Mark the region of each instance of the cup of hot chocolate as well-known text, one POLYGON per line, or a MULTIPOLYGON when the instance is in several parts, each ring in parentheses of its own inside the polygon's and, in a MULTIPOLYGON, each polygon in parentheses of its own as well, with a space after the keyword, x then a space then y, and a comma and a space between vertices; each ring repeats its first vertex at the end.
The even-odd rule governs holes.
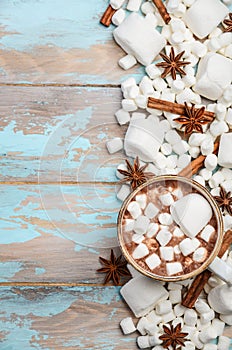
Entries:
POLYGON ((128 262, 141 273, 155 279, 165 281, 176 281, 190 278, 209 268, 227 282, 232 282, 232 269, 217 257, 223 239, 223 222, 220 210, 216 202, 208 190, 193 180, 173 175, 166 175, 155 177, 140 186, 127 197, 122 206, 118 218, 118 240, 123 253, 128 262))

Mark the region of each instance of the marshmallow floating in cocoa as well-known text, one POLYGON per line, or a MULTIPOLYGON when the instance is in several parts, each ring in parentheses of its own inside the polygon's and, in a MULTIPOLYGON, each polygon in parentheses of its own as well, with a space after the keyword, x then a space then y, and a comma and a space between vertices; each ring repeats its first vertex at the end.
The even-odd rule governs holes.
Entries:
POLYGON ((184 20, 187 25, 190 29, 198 38, 203 39, 215 29, 221 21, 225 18, 229 11, 228 7, 227 7, 219 0, 197 0, 187 11, 184 16, 184 20))
POLYGON ((155 29, 153 21, 151 19, 152 14, 148 14, 145 18, 136 13, 132 13, 115 29, 113 33, 115 41, 120 45, 125 52, 129 54, 134 56, 142 65, 148 66, 165 46, 166 41, 162 35, 155 29))
POLYGON ((171 205, 170 210, 172 216, 174 220, 181 228, 188 237, 193 238, 207 225, 211 218, 213 213, 210 205, 206 199, 201 195, 195 193, 191 193, 183 197, 171 205))
POLYGON ((207 98, 212 100, 216 100, 221 97, 225 89, 231 84, 232 80, 232 60, 221 55, 216 53, 209 53, 201 59, 198 66, 197 75, 197 82, 194 87, 194 91, 203 96, 207 98))

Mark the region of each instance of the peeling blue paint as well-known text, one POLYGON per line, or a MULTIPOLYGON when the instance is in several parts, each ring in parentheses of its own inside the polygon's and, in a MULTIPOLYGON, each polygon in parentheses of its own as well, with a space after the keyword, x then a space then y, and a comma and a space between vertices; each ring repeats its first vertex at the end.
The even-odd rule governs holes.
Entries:
POLYGON ((10 261, 12 262, 0 262, 0 281, 2 282, 6 282, 10 280, 11 278, 15 276, 15 274, 22 270, 23 270, 23 264, 20 262, 14 261, 10 261))
POLYGON ((36 267, 35 270, 35 274, 37 275, 41 275, 45 273, 47 271, 43 268, 36 267))

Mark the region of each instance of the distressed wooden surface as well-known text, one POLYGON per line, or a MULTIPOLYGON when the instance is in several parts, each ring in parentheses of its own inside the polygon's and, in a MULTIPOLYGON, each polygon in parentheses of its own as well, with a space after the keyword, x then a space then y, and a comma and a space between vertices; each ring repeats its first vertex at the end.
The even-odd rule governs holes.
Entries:
POLYGON ((0 83, 37 83, 88 84, 118 84, 126 75, 134 74, 139 78, 143 69, 138 66, 125 73, 117 64, 118 59, 125 55, 121 49, 112 41, 112 26, 107 29, 98 23, 108 4, 108 0, 91 0, 85 1, 67 0, 65 4, 62 0, 51 1, 47 0, 6 0, 1 2, 0 21, 1 25, 0 30, 0 83))
MULTIPOLYGON (((39 350, 88 349, 115 350, 136 349, 135 335, 123 337, 118 325, 121 319, 131 315, 127 305, 120 299, 119 288, 102 286, 103 276, 96 273, 99 255, 107 257, 111 247, 117 247, 116 228, 117 213, 121 204, 116 198, 115 169, 125 156, 123 152, 110 156, 106 151, 105 142, 114 137, 123 137, 126 129, 115 122, 114 113, 120 107, 121 93, 118 87, 121 81, 132 75, 139 81, 144 69, 138 66, 126 72, 119 68, 117 62, 125 54, 112 40, 113 25, 107 29, 99 24, 99 19, 108 4, 108 0, 68 0, 64 3, 60 0, 2 0, 0 15, 0 140, 0 279, 1 321, 0 350, 39 350), (66 285, 80 285, 75 287, 62 287, 66 285)), ((232 329, 227 329, 225 334, 232 337, 232 329)))

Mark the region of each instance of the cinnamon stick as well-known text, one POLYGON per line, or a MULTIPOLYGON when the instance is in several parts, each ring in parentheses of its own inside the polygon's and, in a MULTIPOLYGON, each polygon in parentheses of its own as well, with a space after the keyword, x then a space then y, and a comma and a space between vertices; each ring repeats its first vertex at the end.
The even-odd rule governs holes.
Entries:
MULTIPOLYGON (((185 109, 185 105, 180 104, 171 102, 169 101, 158 99, 151 97, 148 98, 148 103, 147 105, 149 108, 156 109, 164 111, 175 114, 181 115, 185 115, 186 111, 185 109)), ((214 113, 212 112, 206 111, 205 110, 204 115, 212 119, 213 121, 214 117, 214 113)), ((197 107, 196 110, 198 110, 197 107)))
MULTIPOLYGON (((177 175, 185 177, 190 178, 198 172, 198 170, 202 168, 203 167, 206 156, 201 155, 199 156, 191 162, 188 166, 181 170, 181 172, 177 175)), ((215 142, 214 147, 214 154, 217 154, 219 146, 219 142, 215 142)))
POLYGON ((163 0, 153 0, 154 5, 156 6, 159 12, 165 23, 166 24, 168 24, 170 22, 171 18, 163 2, 161 1, 163 0))
MULTIPOLYGON (((193 308, 197 299, 204 288, 205 285, 208 281, 212 274, 209 270, 205 270, 195 278, 187 292, 182 301, 182 305, 188 308, 193 308)), ((221 258, 230 247, 232 243, 232 230, 228 230, 225 234, 223 240, 220 250, 217 257, 221 258)))
POLYGON ((109 5, 104 13, 101 18, 100 23, 107 27, 109 27, 111 23, 112 17, 116 11, 117 10, 113 9, 111 5, 109 5))

